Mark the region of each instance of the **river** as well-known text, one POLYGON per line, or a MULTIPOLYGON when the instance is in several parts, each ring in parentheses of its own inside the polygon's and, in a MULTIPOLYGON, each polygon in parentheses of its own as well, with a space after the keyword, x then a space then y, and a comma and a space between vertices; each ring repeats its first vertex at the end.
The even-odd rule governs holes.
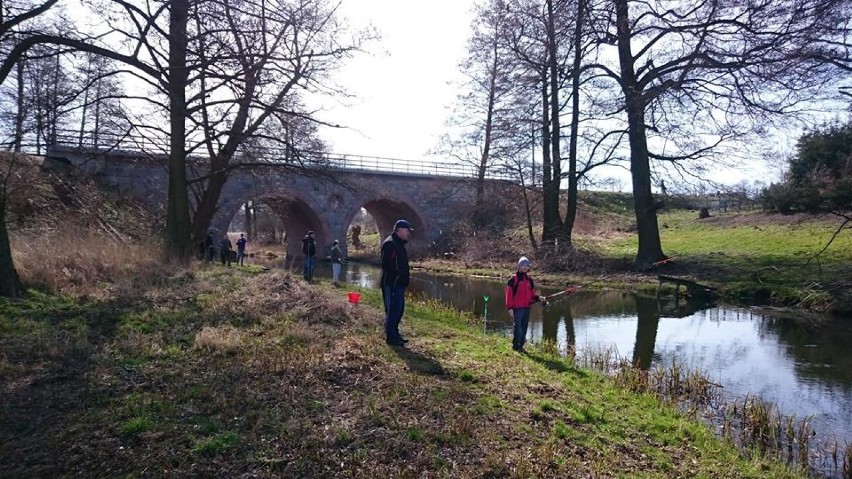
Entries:
MULTIPOLYGON (((583 291, 552 303, 546 309, 536 305, 532 310, 528 339, 532 344, 552 339, 563 353, 573 344, 577 351, 615 349, 618 353, 645 368, 677 362, 690 368, 702 370, 708 378, 723 386, 727 399, 743 398, 749 393, 777 405, 782 413, 800 418, 811 417, 811 423, 821 438, 837 437, 841 445, 852 439, 852 322, 827 319, 817 322, 796 320, 764 309, 717 305, 712 306, 667 300, 663 301, 622 291, 583 291)), ((511 336, 512 324, 503 305, 504 283, 493 279, 438 275, 418 271, 413 273, 410 290, 423 293, 483 318, 483 329, 511 336), (489 297, 487 323, 485 319, 485 296, 489 297)), ((375 288, 381 271, 372 266, 350 263, 343 266, 346 283, 375 288)), ((318 278, 330 278, 330 264, 321 262, 317 267, 318 278)), ((545 294, 554 292, 543 287, 545 294)))

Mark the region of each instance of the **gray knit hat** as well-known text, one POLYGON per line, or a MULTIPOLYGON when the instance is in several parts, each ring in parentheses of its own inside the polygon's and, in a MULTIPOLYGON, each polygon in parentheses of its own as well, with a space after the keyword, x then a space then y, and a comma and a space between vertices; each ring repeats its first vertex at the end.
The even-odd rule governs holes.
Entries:
POLYGON ((517 264, 518 268, 525 266, 529 267, 530 265, 530 261, 527 257, 523 256, 518 260, 517 264))

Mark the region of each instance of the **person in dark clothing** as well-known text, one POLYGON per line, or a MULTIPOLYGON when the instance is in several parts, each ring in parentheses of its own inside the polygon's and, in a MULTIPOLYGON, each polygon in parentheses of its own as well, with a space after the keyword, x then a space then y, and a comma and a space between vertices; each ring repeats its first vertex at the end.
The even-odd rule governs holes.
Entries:
POLYGON ((240 238, 236 241, 237 247, 237 259, 238 265, 244 266, 246 253, 245 251, 246 247, 246 240, 244 234, 240 234, 240 238))
POLYGON ((332 265, 332 283, 335 287, 339 285, 339 279, 342 267, 343 258, 341 250, 339 244, 339 240, 334 240, 334 243, 331 249, 330 253, 330 257, 332 265))
POLYGON ((222 238, 220 242, 220 254, 221 264, 224 265, 227 263, 227 267, 231 267, 231 258, 232 244, 229 238, 226 233, 222 238))
POLYGON ((381 257, 382 271, 380 283, 386 313, 385 326, 386 343, 395 346, 402 346, 408 341, 399 334, 399 324, 403 316, 405 305, 405 290, 410 281, 408 254, 405 246, 413 230, 408 221, 401 219, 395 223, 392 234, 383 241, 381 249, 381 257))
POLYGON ((508 281, 505 291, 505 303, 509 315, 513 320, 513 347, 515 351, 523 352, 527 333, 531 304, 544 300, 536 293, 534 282, 528 273, 530 268, 530 261, 525 257, 521 257, 518 262, 517 271, 508 281))
POLYGON ((214 245, 213 234, 211 230, 207 235, 204 242, 204 258, 205 262, 212 263, 215 257, 214 253, 215 251, 214 245))
POLYGON ((306 235, 302 240, 302 251, 304 255, 303 268, 303 276, 305 280, 309 282, 312 281, 316 258, 317 249, 313 231, 308 231, 306 235))

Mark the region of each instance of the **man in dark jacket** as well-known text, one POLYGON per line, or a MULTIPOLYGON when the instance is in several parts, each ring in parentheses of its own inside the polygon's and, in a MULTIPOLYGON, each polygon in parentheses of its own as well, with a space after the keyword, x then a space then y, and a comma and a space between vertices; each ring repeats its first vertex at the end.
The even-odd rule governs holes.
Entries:
POLYGON ((231 265, 231 258, 232 244, 226 232, 222 237, 220 244, 220 257, 222 265, 227 265, 229 268, 231 265))
POLYGON ((403 346, 407 341, 399 334, 399 325, 405 308, 405 288, 409 285, 410 277, 408 257, 405 246, 413 230, 408 221, 401 219, 395 223, 392 234, 383 241, 381 251, 382 274, 380 284, 382 292, 386 314, 385 325, 386 343, 395 346, 403 346))
POLYGON ((308 231, 306 235, 302 240, 302 251, 304 255, 303 274, 304 279, 309 282, 312 281, 316 258, 316 242, 314 236, 314 231, 308 231))

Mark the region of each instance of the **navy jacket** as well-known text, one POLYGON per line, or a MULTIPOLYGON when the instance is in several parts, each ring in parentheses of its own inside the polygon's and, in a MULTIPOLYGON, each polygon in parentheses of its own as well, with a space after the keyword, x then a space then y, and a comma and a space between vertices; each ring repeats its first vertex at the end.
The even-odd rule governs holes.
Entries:
POLYGON ((382 274, 380 284, 381 287, 408 287, 410 280, 409 261, 405 245, 407 241, 402 240, 398 235, 392 234, 385 239, 382 244, 381 251, 382 274))

